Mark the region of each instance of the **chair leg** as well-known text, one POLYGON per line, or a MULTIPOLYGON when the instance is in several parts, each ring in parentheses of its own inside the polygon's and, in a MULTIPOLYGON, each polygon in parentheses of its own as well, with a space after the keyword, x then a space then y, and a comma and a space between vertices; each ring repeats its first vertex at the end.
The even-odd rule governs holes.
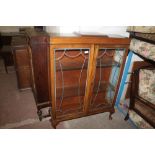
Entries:
POLYGON ((8 71, 6 63, 4 63, 6 73, 8 74, 8 71))
POLYGON ((129 114, 128 112, 124 119, 126 122, 129 118, 129 114))

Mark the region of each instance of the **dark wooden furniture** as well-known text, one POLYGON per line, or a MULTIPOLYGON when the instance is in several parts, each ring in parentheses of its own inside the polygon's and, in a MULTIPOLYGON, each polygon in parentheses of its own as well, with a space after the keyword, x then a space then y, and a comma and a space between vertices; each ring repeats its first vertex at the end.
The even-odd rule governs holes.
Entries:
POLYGON ((17 76, 18 88, 21 90, 30 89, 31 87, 31 72, 30 63, 29 48, 27 40, 27 38, 24 34, 23 36, 14 36, 12 39, 12 49, 14 58, 16 74, 17 76))
POLYGON ((49 102, 49 96, 48 77, 48 63, 49 41, 49 37, 47 33, 43 31, 31 29, 26 29, 25 32, 26 36, 27 35, 30 48, 30 59, 31 65, 32 71, 31 69, 32 75, 32 87, 38 111, 39 118, 41 121, 43 117, 49 116, 49 114, 43 115, 42 114, 42 109, 48 107, 50 107, 49 102))
POLYGON ((140 96, 138 92, 139 90, 139 73, 141 69, 155 69, 155 66, 154 66, 150 64, 150 66, 144 66, 135 70, 134 71, 134 72, 131 77, 132 81, 131 86, 130 103, 130 107, 128 107, 132 110, 133 110, 143 118, 151 125, 155 128, 155 104, 154 104, 143 98, 143 96, 140 96))
POLYGON ((114 113, 114 106, 116 99, 120 82, 123 69, 130 41, 130 39, 126 38, 114 38, 91 36, 79 36, 75 37, 50 37, 50 67, 49 71, 50 83, 50 98, 52 110, 51 112, 52 120, 51 119, 54 129, 58 123, 62 121, 90 115, 105 112, 110 112, 109 119, 112 119, 111 115, 114 113))
MULTIPOLYGON (((145 62, 137 62, 137 63, 133 69, 133 73, 131 76, 131 80, 130 97, 130 101, 129 110, 133 110, 145 120, 151 125, 155 128, 155 107, 153 103, 151 103, 138 94, 139 82, 139 73, 140 69, 155 69, 155 62, 140 55, 140 54, 134 53, 141 57, 144 61, 145 62)), ((135 38, 141 41, 143 41, 147 43, 155 44, 154 35, 150 34, 140 33, 134 32, 130 32, 130 36, 131 38, 135 38)), ((125 119, 127 120, 129 118, 129 114, 128 113, 125 119)))

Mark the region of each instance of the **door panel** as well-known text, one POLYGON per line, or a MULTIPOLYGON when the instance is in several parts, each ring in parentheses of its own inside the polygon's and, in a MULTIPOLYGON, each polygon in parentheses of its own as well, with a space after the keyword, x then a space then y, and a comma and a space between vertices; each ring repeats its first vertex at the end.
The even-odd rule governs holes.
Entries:
POLYGON ((49 54, 54 55, 51 58, 53 57, 54 62, 53 65, 51 63, 51 67, 53 67, 53 71, 51 68, 52 74, 51 72, 51 76, 55 76, 53 78, 54 85, 52 88, 52 97, 56 96, 55 97, 52 101, 52 105, 54 105, 55 113, 55 117, 60 117, 64 115, 76 114, 77 113, 83 112, 83 109, 85 92, 87 77, 87 72, 89 60, 90 46, 79 45, 72 47, 66 47, 64 44, 64 48, 62 45, 61 48, 52 48, 51 53, 49 54))
POLYGON ((95 111, 101 109, 105 109, 103 108, 109 107, 109 108, 113 106, 116 89, 118 83, 118 79, 120 71, 120 67, 122 63, 123 57, 126 49, 117 47, 118 48, 112 47, 100 46, 99 44, 98 49, 98 54, 96 60, 96 69, 93 88, 91 99, 89 107, 89 111, 95 111))

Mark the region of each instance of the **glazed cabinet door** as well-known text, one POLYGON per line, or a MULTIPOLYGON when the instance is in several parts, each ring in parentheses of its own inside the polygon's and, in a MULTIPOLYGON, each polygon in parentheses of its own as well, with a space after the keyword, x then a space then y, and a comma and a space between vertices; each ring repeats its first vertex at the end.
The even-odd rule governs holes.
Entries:
POLYGON ((82 44, 76 44, 72 45, 51 45, 50 48, 50 80, 51 91, 52 105, 52 113, 53 119, 57 119, 61 118, 65 119, 65 117, 70 118, 78 117, 79 116, 84 115, 84 99, 86 90, 87 80, 87 75, 89 59, 89 54, 91 50, 92 47, 90 45, 82 44))
POLYGON ((89 94, 90 99, 88 111, 91 113, 99 112, 104 112, 108 111, 112 113, 114 112, 114 106, 117 95, 119 85, 123 67, 122 67, 124 64, 127 51, 125 47, 117 45, 95 45, 95 47, 96 55, 97 55, 95 60, 92 61, 94 61, 95 69, 93 86, 92 91, 90 96, 89 94))

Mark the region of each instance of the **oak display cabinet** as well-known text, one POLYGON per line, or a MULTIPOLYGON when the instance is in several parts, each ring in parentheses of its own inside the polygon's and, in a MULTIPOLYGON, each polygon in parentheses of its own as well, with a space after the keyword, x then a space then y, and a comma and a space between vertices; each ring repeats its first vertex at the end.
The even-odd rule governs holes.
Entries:
POLYGON ((62 121, 91 115, 104 112, 110 112, 109 119, 113 119, 111 115, 114 113, 114 106, 116 99, 121 78, 127 54, 130 41, 130 38, 113 38, 98 36, 86 36, 66 37, 50 37, 50 66, 49 70, 50 96, 50 100, 52 109, 51 114, 52 117, 51 120, 54 129, 58 123, 62 121))

